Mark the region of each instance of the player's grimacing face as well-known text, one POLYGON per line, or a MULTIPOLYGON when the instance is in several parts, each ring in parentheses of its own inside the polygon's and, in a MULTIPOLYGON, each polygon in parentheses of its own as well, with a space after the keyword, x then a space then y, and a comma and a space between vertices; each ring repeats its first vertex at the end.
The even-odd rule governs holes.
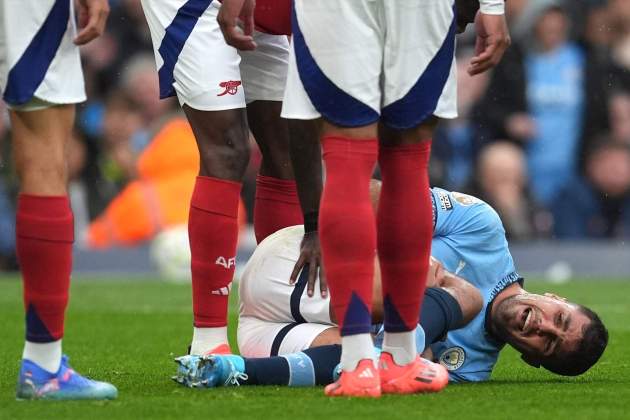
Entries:
POLYGON ((552 356, 559 357, 576 349, 583 336, 583 329, 591 322, 579 309, 579 307, 557 296, 550 294, 541 295, 525 293, 511 297, 501 303, 494 320, 501 324, 497 330, 501 332, 502 338, 516 349, 522 353, 544 358, 552 356))

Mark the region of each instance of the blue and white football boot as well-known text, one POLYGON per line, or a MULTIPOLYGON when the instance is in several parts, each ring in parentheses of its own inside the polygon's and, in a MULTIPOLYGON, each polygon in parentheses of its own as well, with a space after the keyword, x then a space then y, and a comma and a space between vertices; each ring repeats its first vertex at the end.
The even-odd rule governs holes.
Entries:
POLYGON ((221 355, 213 354, 201 356, 189 355, 176 358, 175 361, 178 365, 177 375, 173 379, 178 383, 191 388, 208 388, 224 386, 236 386, 240 385, 240 381, 245 381, 249 378, 245 372, 244 360, 241 356, 228 354, 221 355))
POLYGON ((16 394, 16 398, 20 400, 46 399, 53 400, 81 400, 90 399, 94 400, 113 399, 117 398, 117 389, 111 384, 92 380, 82 376, 73 370, 68 363, 68 357, 63 355, 59 370, 55 373, 48 372, 30 360, 23 359, 19 375, 16 394))

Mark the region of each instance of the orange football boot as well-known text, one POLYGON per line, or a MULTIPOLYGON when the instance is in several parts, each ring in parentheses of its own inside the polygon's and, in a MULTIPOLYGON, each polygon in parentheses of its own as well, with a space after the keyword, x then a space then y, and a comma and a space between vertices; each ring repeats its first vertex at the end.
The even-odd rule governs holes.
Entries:
POLYGON ((326 386, 325 393, 328 396, 372 397, 377 398, 381 396, 381 382, 379 376, 379 371, 374 367, 374 363, 372 359, 363 359, 358 364, 354 371, 342 371, 341 375, 335 383, 326 386))
POLYGON ((448 373, 445 367, 437 363, 432 362, 417 356, 413 362, 404 366, 397 365, 394 361, 390 353, 383 352, 380 356, 379 363, 379 369, 382 393, 395 394, 430 393, 438 392, 445 388, 448 383, 448 373))
POLYGON ((204 356, 215 355, 229 355, 233 354, 229 345, 224 343, 225 344, 221 344, 214 348, 204 353, 204 356))

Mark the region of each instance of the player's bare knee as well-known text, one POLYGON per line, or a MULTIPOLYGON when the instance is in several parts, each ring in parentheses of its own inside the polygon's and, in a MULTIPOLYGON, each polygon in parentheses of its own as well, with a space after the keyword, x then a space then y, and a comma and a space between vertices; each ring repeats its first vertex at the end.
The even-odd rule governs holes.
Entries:
POLYGON ((201 175, 236 181, 240 181, 244 175, 249 159, 249 147, 248 142, 240 139, 232 138, 224 138, 223 144, 217 144, 213 143, 202 146, 200 144, 201 175))
POLYGON ((339 344, 341 343, 341 339, 339 333, 338 327, 332 327, 325 330, 318 335, 313 341, 310 346, 310 348, 339 344))

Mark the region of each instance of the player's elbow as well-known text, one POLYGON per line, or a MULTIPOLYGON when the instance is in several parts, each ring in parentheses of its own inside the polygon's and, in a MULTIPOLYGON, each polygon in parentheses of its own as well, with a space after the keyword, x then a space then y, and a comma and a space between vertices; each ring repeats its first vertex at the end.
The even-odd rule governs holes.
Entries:
POLYGON ((459 277, 453 276, 455 278, 460 281, 454 281, 446 289, 455 299, 460 307, 462 316, 460 325, 457 325, 457 328, 462 328, 475 318, 481 311, 483 306, 483 299, 478 289, 474 286, 459 277))
POLYGON ((466 293, 462 296, 462 300, 458 299, 460 306, 462 310, 462 326, 467 324, 473 320, 481 311, 483 306, 483 299, 478 289, 471 285, 467 289, 466 293))

